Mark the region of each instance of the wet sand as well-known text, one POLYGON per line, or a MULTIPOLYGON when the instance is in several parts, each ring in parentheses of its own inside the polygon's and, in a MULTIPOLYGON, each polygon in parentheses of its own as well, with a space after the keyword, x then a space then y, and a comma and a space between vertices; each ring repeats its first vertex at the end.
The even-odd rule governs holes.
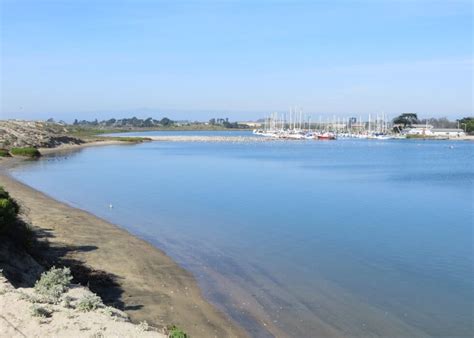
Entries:
POLYGON ((124 309, 134 322, 145 321, 156 326, 177 325, 194 337, 246 337, 246 333, 222 313, 204 299, 194 277, 179 266, 163 252, 145 241, 135 237, 126 231, 91 214, 82 210, 76 209, 55 200, 36 190, 17 181, 7 174, 6 168, 21 163, 22 159, 0 159, 0 182, 21 205, 26 218, 39 230, 47 235, 51 248, 68 248, 65 254, 68 259, 82 262, 93 270, 102 271, 113 277, 117 285, 109 290, 119 298, 124 309))

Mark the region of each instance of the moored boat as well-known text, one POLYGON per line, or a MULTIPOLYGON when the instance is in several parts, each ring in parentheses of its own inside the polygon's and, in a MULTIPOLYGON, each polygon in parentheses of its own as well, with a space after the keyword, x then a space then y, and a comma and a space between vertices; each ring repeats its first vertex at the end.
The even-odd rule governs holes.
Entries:
POLYGON ((336 138, 336 136, 332 133, 327 132, 323 133, 319 135, 318 134, 318 139, 321 140, 335 140, 336 138))

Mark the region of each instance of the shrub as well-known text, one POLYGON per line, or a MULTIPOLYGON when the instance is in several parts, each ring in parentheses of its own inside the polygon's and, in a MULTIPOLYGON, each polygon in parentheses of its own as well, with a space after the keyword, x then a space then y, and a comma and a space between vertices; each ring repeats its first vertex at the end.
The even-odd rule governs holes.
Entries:
POLYGON ((20 209, 19 204, 11 197, 7 191, 0 187, 0 234, 1 238, 0 241, 5 241, 5 238, 9 238, 10 241, 16 245, 22 247, 28 251, 33 248, 35 240, 34 232, 31 226, 21 220, 18 216, 20 209))
POLYGON ((189 336, 182 330, 174 325, 168 330, 168 337, 171 338, 189 338, 189 336))
POLYGON ((6 228, 16 221, 17 215, 14 204, 11 199, 0 199, 0 223, 2 227, 6 228))
POLYGON ((42 155, 41 154, 38 149, 37 149, 33 147, 26 147, 22 148, 13 148, 9 151, 12 155, 29 157, 34 158, 39 157, 42 155))
POLYGON ((18 214, 20 209, 18 204, 17 203, 9 194, 4 188, 0 186, 0 199, 7 199, 11 201, 14 206, 15 212, 16 213, 18 214))
POLYGON ((53 267, 48 271, 43 273, 40 279, 36 283, 34 288, 36 292, 44 297, 46 301, 54 303, 58 302, 62 294, 67 290, 72 279, 71 273, 69 268, 57 268, 53 267))
POLYGON ((86 312, 90 311, 95 310, 103 305, 101 298, 95 294, 91 294, 84 296, 78 303, 76 308, 81 311, 86 312))
POLYGON ((11 156, 8 150, 6 149, 0 149, 0 157, 9 157, 11 156))
POLYGON ((10 197, 9 193, 2 188, 4 187, 0 187, 0 233, 4 232, 14 224, 17 220, 17 216, 20 209, 18 203, 14 199, 10 197))
POLYGON ((35 317, 39 317, 44 318, 50 317, 52 312, 48 309, 44 307, 34 304, 30 307, 32 317, 33 316, 35 317))

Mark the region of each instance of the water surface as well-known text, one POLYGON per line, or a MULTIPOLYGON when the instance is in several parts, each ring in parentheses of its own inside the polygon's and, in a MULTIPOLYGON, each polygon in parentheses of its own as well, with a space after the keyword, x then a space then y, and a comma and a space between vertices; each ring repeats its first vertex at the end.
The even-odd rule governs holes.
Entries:
POLYGON ((86 148, 66 155, 53 155, 14 170, 13 175, 22 181, 60 200, 89 211, 123 227, 157 245, 196 276, 207 297, 249 330, 253 336, 267 336, 270 326, 292 336, 310 336, 334 333, 358 336, 473 336, 473 330, 473 144, 465 142, 400 140, 386 141, 364 140, 339 140, 331 142, 306 141, 238 143, 154 142, 141 144, 86 148))

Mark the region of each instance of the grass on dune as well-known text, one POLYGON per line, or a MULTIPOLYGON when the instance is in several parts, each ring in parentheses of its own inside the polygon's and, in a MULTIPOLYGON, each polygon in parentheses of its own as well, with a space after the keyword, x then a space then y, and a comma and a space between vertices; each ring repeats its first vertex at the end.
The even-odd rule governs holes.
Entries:
POLYGON ((33 147, 23 147, 21 148, 12 148, 10 151, 11 154, 16 156, 33 157, 31 158, 39 157, 42 155, 41 154, 38 149, 37 149, 33 147))

